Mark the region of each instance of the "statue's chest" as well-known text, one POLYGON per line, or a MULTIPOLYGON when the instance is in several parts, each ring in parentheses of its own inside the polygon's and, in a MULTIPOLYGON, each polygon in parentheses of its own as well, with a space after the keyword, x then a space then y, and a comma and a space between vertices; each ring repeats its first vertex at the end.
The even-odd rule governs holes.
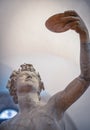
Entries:
POLYGON ((27 114, 25 114, 17 118, 16 125, 18 126, 17 129, 18 130, 43 130, 41 129, 46 130, 58 130, 59 128, 57 121, 56 121, 51 114, 50 116, 50 113, 45 112, 47 111, 38 110, 34 110, 36 111, 33 111, 27 114))

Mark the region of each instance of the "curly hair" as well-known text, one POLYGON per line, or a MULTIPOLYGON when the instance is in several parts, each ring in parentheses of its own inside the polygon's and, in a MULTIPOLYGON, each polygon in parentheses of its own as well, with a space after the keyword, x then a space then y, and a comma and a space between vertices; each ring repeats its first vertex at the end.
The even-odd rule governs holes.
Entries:
POLYGON ((27 64, 23 63, 25 64, 20 65, 20 67, 17 71, 15 70, 13 71, 8 81, 7 86, 6 86, 9 90, 10 95, 12 96, 15 103, 18 104, 18 101, 17 90, 15 86, 15 83, 19 74, 20 74, 20 72, 24 71, 28 71, 35 72, 35 73, 37 76, 39 80, 39 90, 38 94, 40 95, 40 93, 43 89, 44 91, 44 85, 42 81, 41 82, 41 78, 39 74, 40 73, 37 73, 32 64, 27 64))

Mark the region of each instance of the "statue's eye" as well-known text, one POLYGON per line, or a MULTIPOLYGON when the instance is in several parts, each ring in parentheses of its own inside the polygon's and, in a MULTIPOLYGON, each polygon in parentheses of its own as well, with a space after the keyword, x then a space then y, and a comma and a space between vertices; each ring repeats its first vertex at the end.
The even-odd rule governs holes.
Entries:
POLYGON ((7 119, 9 119, 13 117, 17 114, 17 111, 13 109, 4 109, 0 114, 0 120, 7 119))

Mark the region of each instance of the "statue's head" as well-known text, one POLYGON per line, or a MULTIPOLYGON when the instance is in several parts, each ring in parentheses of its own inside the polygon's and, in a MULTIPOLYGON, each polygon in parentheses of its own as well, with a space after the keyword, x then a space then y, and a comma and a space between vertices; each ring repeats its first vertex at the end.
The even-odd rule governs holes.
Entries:
POLYGON ((18 101, 18 94, 24 94, 32 92, 33 94, 34 92, 37 93, 39 96, 40 94, 40 93, 43 89, 44 91, 44 86, 42 80, 41 82, 41 78, 39 74, 40 73, 37 73, 32 64, 22 64, 18 70, 16 70, 18 71, 14 70, 11 75, 9 81, 8 79, 7 87, 9 90, 10 94, 13 98, 14 101, 17 105, 18 101))

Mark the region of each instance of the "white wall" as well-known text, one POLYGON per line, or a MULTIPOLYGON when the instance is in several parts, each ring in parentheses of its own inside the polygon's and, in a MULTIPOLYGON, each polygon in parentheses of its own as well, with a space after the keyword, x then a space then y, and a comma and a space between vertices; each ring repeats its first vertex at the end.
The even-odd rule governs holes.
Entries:
MULTIPOLYGON (((13 69, 17 69, 20 64, 25 63, 32 63, 40 73, 43 80, 45 84, 46 90, 49 94, 53 95, 56 92, 65 88, 66 85, 79 74, 79 38, 77 34, 71 30, 64 33, 59 34, 53 33, 47 30, 44 25, 47 18, 52 15, 56 13, 62 12, 69 9, 70 10, 76 10, 81 16, 85 21, 89 30, 90 30, 89 5, 85 0, 67 0, 54 0, 56 1, 50 0, 2 0, 4 1, 0 1, 0 63, 10 67, 10 71, 13 69)), ((89 130, 90 128, 90 104, 89 100, 90 96, 89 95, 90 89, 88 89, 84 95, 68 110, 68 112, 79 129, 80 130, 89 130)), ((6 80, 3 79, 5 78, 8 79, 8 73, 4 76, 2 76, 4 73, 3 69, 0 68, 0 72, 2 69, 2 75, 0 77, 0 82, 1 86, 6 85, 6 80)))

